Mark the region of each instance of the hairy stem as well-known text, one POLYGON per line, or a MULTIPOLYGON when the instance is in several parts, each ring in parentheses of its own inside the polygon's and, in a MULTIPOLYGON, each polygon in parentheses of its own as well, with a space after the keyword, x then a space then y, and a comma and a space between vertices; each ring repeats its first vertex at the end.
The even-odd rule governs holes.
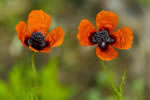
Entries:
POLYGON ((105 65, 103 61, 101 61, 101 63, 105 73, 106 73, 107 78, 112 87, 119 99, 120 100, 122 100, 123 87, 126 73, 125 72, 122 78, 122 81, 120 86, 120 90, 118 89, 117 89, 112 80, 108 70, 105 65))
POLYGON ((108 70, 105 65, 103 61, 101 61, 101 63, 105 73, 106 73, 107 78, 111 85, 117 95, 118 95, 118 91, 119 92, 115 85, 114 84, 111 78, 108 70))
POLYGON ((108 70, 105 65, 103 61, 101 61, 102 66, 106 74, 107 78, 115 92, 119 99, 119 100, 123 100, 122 96, 123 94, 123 88, 125 81, 126 73, 125 71, 122 77, 122 80, 120 85, 120 89, 117 89, 112 80, 108 70))
POLYGON ((38 100, 38 87, 37 80, 38 82, 37 78, 37 74, 35 66, 34 57, 34 52, 32 52, 32 68, 33 74, 34 86, 34 90, 35 100, 38 100))

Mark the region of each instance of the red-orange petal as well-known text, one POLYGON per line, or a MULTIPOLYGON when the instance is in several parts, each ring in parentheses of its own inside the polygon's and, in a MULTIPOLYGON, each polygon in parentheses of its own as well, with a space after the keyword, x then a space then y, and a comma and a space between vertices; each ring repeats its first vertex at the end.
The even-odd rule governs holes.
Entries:
POLYGON ((117 27, 118 23, 118 17, 114 12, 110 11, 106 11, 102 10, 104 11, 99 12, 96 17, 96 23, 97 27, 99 30, 103 28, 105 28, 109 29, 110 33, 111 32, 117 27))
POLYGON ((106 51, 102 51, 97 45, 96 51, 96 55, 102 60, 109 61, 114 59, 118 56, 118 52, 115 50, 110 46, 109 45, 106 51))
POLYGON ((16 25, 16 29, 19 40, 20 39, 24 46, 26 46, 25 41, 26 38, 30 37, 30 33, 28 31, 27 26, 24 21, 20 21, 22 22, 18 22, 20 23, 16 25))
POLYGON ((79 31, 77 35, 77 39, 78 39, 81 45, 85 46, 94 45, 94 44, 90 42, 89 38, 92 33, 95 32, 96 32, 96 30, 94 26, 89 20, 85 19, 83 19, 80 23, 79 28, 78 26, 78 31, 79 31))
POLYGON ((48 34, 46 37, 46 41, 49 41, 50 43, 50 47, 55 47, 60 46, 63 42, 64 37, 65 33, 61 27, 58 27, 54 29, 49 33, 48 34))
POLYGON ((43 11, 41 10, 34 10, 29 14, 28 19, 28 27, 31 33, 37 31, 35 32, 39 31, 37 32, 43 32, 41 33, 46 34, 48 31, 49 25, 50 27, 51 20, 51 16, 50 16, 43 11))
POLYGON ((29 46, 30 49, 35 52, 38 53, 38 52, 47 53, 51 51, 50 47, 43 48, 42 50, 38 50, 33 48, 34 47, 29 46))
POLYGON ((132 30, 128 27, 123 27, 125 28, 122 28, 118 30, 117 31, 112 33, 113 37, 114 35, 116 39, 116 42, 112 45, 115 47, 121 49, 127 49, 131 48, 132 43, 133 39, 133 34, 132 30))

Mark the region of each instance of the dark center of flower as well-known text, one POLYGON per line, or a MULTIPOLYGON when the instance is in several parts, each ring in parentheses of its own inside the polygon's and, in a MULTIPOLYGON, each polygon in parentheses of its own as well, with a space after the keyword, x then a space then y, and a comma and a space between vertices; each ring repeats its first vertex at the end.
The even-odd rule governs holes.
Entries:
POLYGON ((112 36, 110 36, 108 30, 104 29, 103 29, 98 32, 93 33, 90 37, 90 41, 95 44, 99 44, 98 45, 101 49, 102 50, 106 50, 109 44, 111 44, 115 42, 115 38, 112 36))
POLYGON ((44 48, 46 45, 47 47, 47 43, 45 41, 45 36, 40 32, 33 32, 31 37, 27 40, 28 45, 29 45, 38 50, 40 50, 44 48))

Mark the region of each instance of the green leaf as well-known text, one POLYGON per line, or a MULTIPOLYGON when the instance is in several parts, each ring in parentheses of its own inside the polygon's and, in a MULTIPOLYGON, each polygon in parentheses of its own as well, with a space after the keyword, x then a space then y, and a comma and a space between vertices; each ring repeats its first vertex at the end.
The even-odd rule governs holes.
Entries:
POLYGON ((103 100, 102 96, 101 95, 101 91, 100 93, 99 89, 93 88, 89 90, 87 96, 86 94, 87 100, 103 100))
POLYGON ((9 93, 7 84, 6 84, 2 81, 0 79, 0 100, 10 100, 10 94, 9 93))
POLYGON ((58 80, 58 63, 57 59, 51 59, 51 60, 47 66, 43 67, 43 68, 39 77, 40 77, 40 92, 42 100, 67 100, 67 99, 69 95, 69 88, 66 87, 61 85, 59 81, 58 80))
POLYGON ((10 91, 15 98, 15 100, 21 100, 19 99, 26 100, 27 100, 28 96, 28 91, 32 91, 29 89, 31 89, 32 83, 32 79, 29 77, 28 72, 28 68, 25 64, 21 63, 23 64, 16 64, 11 71, 9 75, 9 83, 10 91), (26 70, 24 70, 25 68, 23 67, 26 67, 26 70))

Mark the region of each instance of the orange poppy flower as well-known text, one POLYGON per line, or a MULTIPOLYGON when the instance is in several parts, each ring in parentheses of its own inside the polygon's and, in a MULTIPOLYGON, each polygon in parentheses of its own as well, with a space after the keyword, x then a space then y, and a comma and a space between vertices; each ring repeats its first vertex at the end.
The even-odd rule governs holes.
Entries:
POLYGON ((100 59, 104 60, 109 61, 117 57, 118 55, 117 51, 112 47, 114 47, 120 49, 127 49, 131 48, 132 43, 133 39, 133 34, 132 30, 128 27, 124 27, 114 32, 114 30, 116 27, 118 23, 118 17, 114 12, 108 11, 104 11, 99 12, 96 17, 96 25, 98 29, 97 31, 96 29, 92 23, 88 20, 87 19, 83 19, 80 23, 79 28, 78 26, 79 33, 78 31, 77 37, 81 45, 86 46, 98 45, 97 46, 96 50, 96 54, 100 59))
POLYGON ((18 33, 18 38, 20 39, 24 46, 25 46, 29 47, 32 51, 37 52, 42 52, 46 53, 50 51, 52 47, 60 46, 62 44, 64 36, 64 32, 62 28, 60 27, 58 27, 54 29, 50 32, 48 34, 48 29, 51 23, 51 16, 50 16, 41 10, 34 10, 29 14, 28 18, 28 22, 27 20, 28 27, 24 21, 18 22, 20 23, 16 25, 16 30, 18 33))

